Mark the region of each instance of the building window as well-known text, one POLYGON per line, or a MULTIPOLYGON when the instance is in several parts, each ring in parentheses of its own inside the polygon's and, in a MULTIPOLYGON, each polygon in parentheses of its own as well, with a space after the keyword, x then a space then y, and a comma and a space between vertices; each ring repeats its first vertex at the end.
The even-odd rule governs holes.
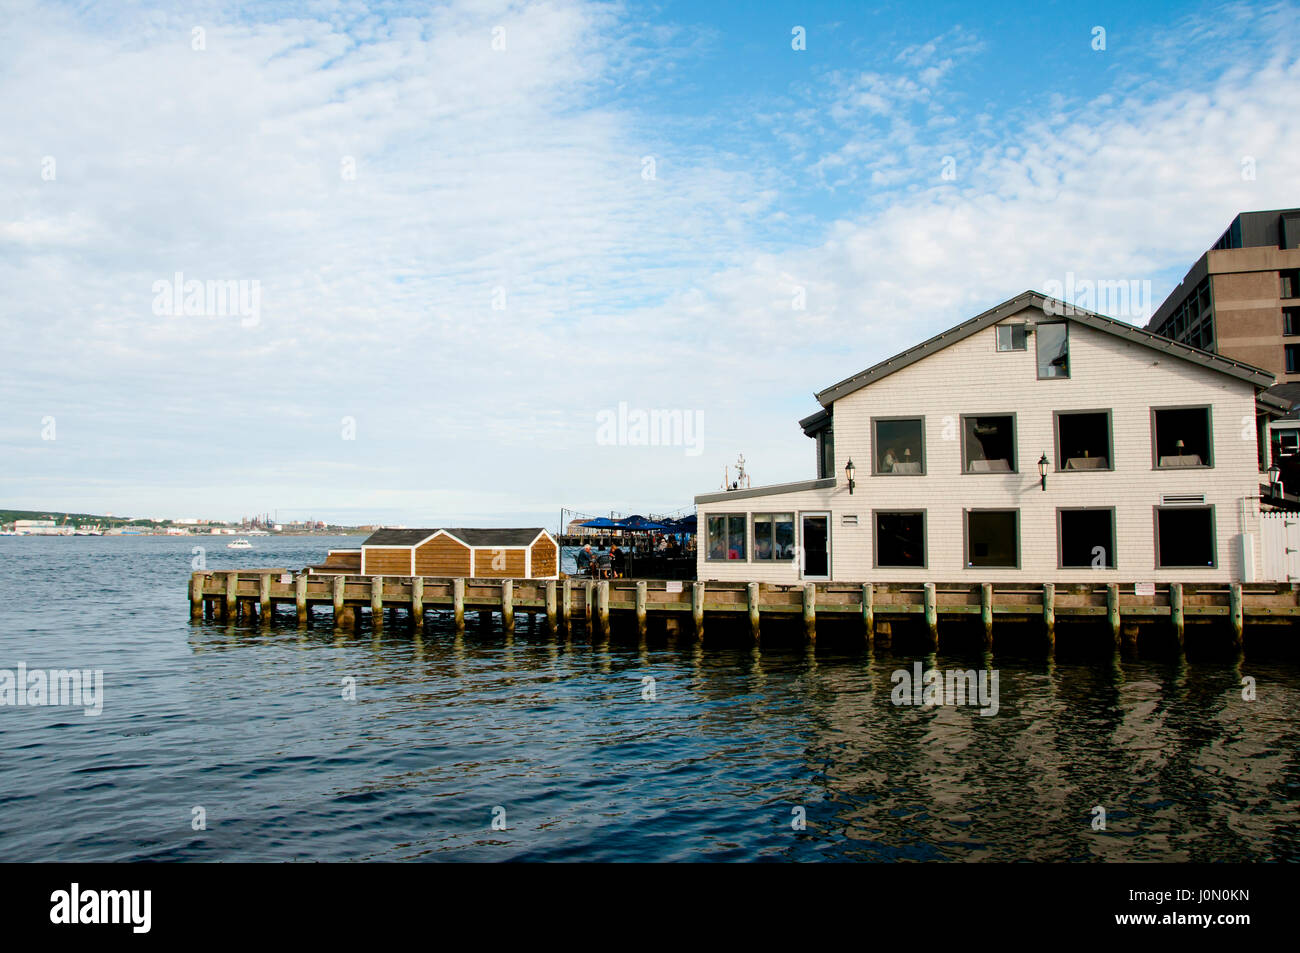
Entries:
POLYGON ((708 550, 707 561, 746 560, 746 516, 742 514, 707 515, 707 540, 708 550))
POLYGON ((1058 532, 1060 567, 1065 568, 1083 568, 1114 569, 1115 562, 1114 510, 1109 508, 1096 509, 1063 509, 1058 511, 1058 532))
POLYGON ((1157 409, 1153 411, 1156 468, 1212 467, 1210 407, 1196 407, 1191 408, 1157 409))
POLYGON ((1111 440, 1110 411, 1091 411, 1086 412, 1060 412, 1056 414, 1057 457, 1056 466, 1058 470, 1113 470, 1111 440))
POLYGON ((1295 336, 1300 335, 1300 307, 1288 307, 1283 309, 1283 332, 1284 336, 1295 336))
POLYGON ((828 427, 818 432, 816 437, 818 458, 818 479, 825 479, 834 476, 834 441, 832 428, 828 427))
POLYGON ((878 475, 920 475, 925 473, 924 442, 924 418, 904 418, 900 419, 873 419, 874 473, 878 475))
POLYGON ((1213 568, 1216 564, 1216 554, 1214 506, 1197 507, 1155 507, 1157 545, 1156 562, 1157 568, 1213 568))
POLYGON ((753 526, 754 540, 753 559, 767 561, 792 559, 794 554, 794 513, 760 513, 753 515, 753 526))
POLYGON ((1289 374, 1300 373, 1300 345, 1289 344, 1285 346, 1285 372, 1289 374))
POLYGON ((1008 351, 1023 351, 1027 349, 1027 338, 1026 327, 1025 323, 997 325, 996 330, 997 350, 1001 352, 1008 351))
POLYGON ((1300 269, 1293 269, 1280 272, 1280 297, 1285 299, 1300 297, 1300 269))
POLYGON ((876 512, 875 517, 876 567, 905 567, 924 568, 926 564, 925 541, 925 515, 923 511, 906 512, 876 512))
POLYGON ((1069 378, 1068 342, 1068 322, 1040 323, 1035 330, 1039 379, 1056 378, 1069 378))
POLYGON ((1018 531, 1018 510, 966 510, 966 564, 968 568, 1018 568, 1019 562, 1018 531))
POLYGON ((969 473, 1016 472, 1016 467, 1014 415, 1009 415, 963 417, 963 450, 964 472, 969 473))

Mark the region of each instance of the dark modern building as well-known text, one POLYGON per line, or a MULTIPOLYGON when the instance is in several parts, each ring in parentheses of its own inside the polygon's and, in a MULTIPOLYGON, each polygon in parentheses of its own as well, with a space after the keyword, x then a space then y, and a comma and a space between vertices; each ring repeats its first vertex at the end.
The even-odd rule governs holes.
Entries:
POLYGON ((1300 383, 1300 209, 1244 212, 1236 216, 1218 241, 1194 264, 1181 283, 1159 307, 1146 330, 1272 372, 1280 385, 1300 383))

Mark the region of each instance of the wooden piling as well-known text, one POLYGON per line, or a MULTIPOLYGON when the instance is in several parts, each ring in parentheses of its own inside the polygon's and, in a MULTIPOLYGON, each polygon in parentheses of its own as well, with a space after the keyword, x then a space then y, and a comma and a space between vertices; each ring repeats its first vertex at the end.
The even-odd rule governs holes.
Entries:
POLYGON ((803 598, 803 618, 806 637, 811 640, 816 640, 816 587, 814 583, 805 583, 803 598))
POLYGON ((501 583, 501 608, 504 631, 508 634, 513 634, 515 627, 515 616, 513 602, 513 580, 505 579, 501 583))
POLYGON ((760 637, 760 601, 759 596, 760 588, 758 582, 750 582, 747 586, 747 603, 750 627, 752 636, 757 641, 760 637))
POLYGON ((298 574, 295 580, 295 608, 298 625, 304 625, 308 622, 309 614, 307 597, 308 585, 308 575, 305 571, 298 574))
POLYGON ((332 592, 333 620, 335 628, 343 626, 345 576, 335 575, 332 580, 332 592))
POLYGON ((862 586, 862 617, 865 637, 869 643, 873 642, 875 633, 874 604, 874 584, 865 582, 862 586))
POLYGON ((560 622, 566 634, 571 633, 571 624, 572 620, 571 613, 572 587, 570 578, 565 578, 561 584, 560 622))
POLYGON ((1116 646, 1120 645, 1121 637, 1121 617, 1119 601, 1119 587, 1117 583, 1109 583, 1107 587, 1107 620, 1110 627, 1113 640, 1116 646))
POLYGON ((465 582, 463 578, 455 578, 452 583, 453 595, 453 608, 454 624, 457 634, 463 634, 465 629, 465 582))
POLYGON ((1043 588, 1043 619, 1047 643, 1049 647, 1054 647, 1055 641, 1055 587, 1053 583, 1044 583, 1043 588))
POLYGON ((238 572, 227 572, 225 594, 223 605, 223 622, 230 624, 236 623, 238 619, 238 572))
POLYGON ((641 639, 646 637, 648 627, 647 616, 647 603, 648 599, 647 584, 646 580, 638 580, 636 584, 635 601, 635 612, 638 635, 641 639))
POLYGON ((704 611, 705 583, 698 580, 692 583, 691 596, 691 609, 695 635, 697 639, 702 639, 704 634, 704 611))
POLYGON ((384 626, 383 605, 383 576, 371 576, 371 597, 370 602, 372 627, 379 630, 384 626))
POLYGON ((924 584, 924 617, 932 648, 937 650, 939 641, 938 630, 937 594, 935 583, 928 582, 924 584))
POLYGON ((584 628, 589 635, 592 630, 592 624, 594 605, 595 582, 589 579, 584 582, 584 604, 583 608, 584 622, 584 628))
POLYGON ((1185 627, 1183 592, 1183 587, 1181 583, 1171 583, 1169 596, 1170 602, 1170 617, 1176 639, 1180 648, 1184 647, 1185 627))
POLYGON ((558 629, 557 608, 557 584, 555 580, 547 580, 545 584, 545 609, 548 632, 553 638, 557 633, 558 629))
POLYGON ((411 614, 413 623, 417 630, 422 628, 424 623, 424 579, 421 575, 411 579, 411 614))
POLYGON ((203 617, 203 592, 205 573, 193 573, 191 578, 190 589, 191 619, 197 621, 201 621, 203 617))
POLYGON ((271 573, 263 572, 259 578, 259 593, 258 602, 259 622, 264 626, 271 624, 272 608, 270 595, 271 587, 271 573))
POLYGON ((1238 646, 1242 644, 1244 629, 1244 621, 1242 591, 1242 584, 1234 582, 1230 586, 1230 616, 1234 645, 1238 646))
POLYGON ((597 606, 598 622, 602 637, 606 638, 610 637, 609 592, 610 583, 606 580, 602 580, 597 583, 597 606))
POLYGON ((991 647, 993 643, 993 587, 991 583, 982 583, 981 588, 981 620, 983 628, 983 637, 985 648, 991 647))

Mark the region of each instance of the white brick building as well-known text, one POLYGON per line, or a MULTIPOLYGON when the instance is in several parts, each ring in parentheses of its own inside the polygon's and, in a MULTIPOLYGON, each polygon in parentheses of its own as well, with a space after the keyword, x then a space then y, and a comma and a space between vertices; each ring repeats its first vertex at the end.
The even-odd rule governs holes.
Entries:
POLYGON ((1262 415, 1277 412, 1259 392, 1274 382, 1268 372, 1161 338, 1126 324, 1028 292, 818 394, 823 409, 800 423, 817 442, 817 480, 696 496, 699 523, 698 578, 786 583, 823 579, 839 581, 1249 581, 1256 578, 1262 415), (852 490, 845 471, 850 459, 855 467, 852 490))

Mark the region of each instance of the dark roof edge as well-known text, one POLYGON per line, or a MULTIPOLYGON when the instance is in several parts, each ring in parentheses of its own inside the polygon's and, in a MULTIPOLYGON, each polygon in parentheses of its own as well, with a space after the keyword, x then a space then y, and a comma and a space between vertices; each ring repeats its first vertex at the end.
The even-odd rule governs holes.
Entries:
POLYGON ((1078 307, 1031 290, 1022 293, 987 311, 832 386, 818 393, 816 397, 826 408, 835 401, 974 334, 1028 307, 1037 307, 1050 318, 1063 317, 1091 327, 1251 383, 1262 388, 1270 386, 1276 380, 1271 373, 1257 367, 1173 341, 1132 325, 1078 307))
POLYGON ((832 421, 832 414, 829 409, 824 408, 800 420, 799 425, 806 436, 812 436, 830 426, 832 421))
POLYGON ((718 492, 696 495, 695 504, 718 502, 796 492, 833 488, 837 482, 833 477, 814 480, 804 481, 738 490, 718 492))

